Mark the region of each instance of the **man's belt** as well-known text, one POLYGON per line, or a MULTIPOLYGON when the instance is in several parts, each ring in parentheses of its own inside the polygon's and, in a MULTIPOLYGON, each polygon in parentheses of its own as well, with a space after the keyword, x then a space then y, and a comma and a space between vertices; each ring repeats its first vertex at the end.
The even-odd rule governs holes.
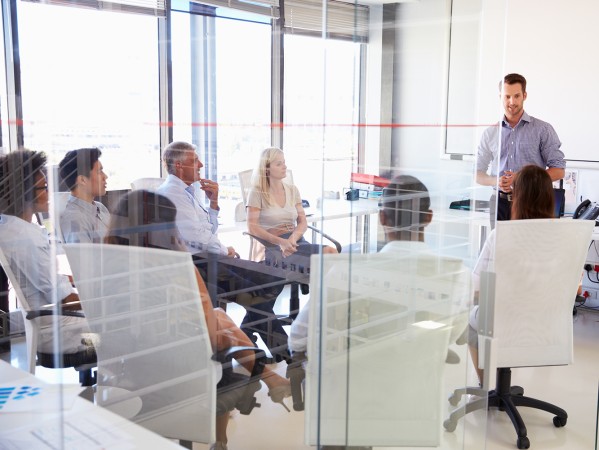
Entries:
POLYGON ((511 202, 512 200, 513 195, 511 193, 507 193, 500 191, 498 191, 498 196, 503 199, 508 200, 506 201, 511 202))

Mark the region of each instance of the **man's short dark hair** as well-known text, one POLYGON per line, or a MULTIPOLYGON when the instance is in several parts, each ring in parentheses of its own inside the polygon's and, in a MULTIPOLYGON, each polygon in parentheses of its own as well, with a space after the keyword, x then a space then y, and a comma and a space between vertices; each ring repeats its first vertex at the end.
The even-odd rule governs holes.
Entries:
POLYGON ((46 161, 45 153, 22 149, 0 157, 0 213, 19 217, 23 214, 25 210, 33 204, 36 194, 35 189, 36 175, 39 173, 43 174, 45 169, 46 161))
POLYGON ((522 92, 525 93, 526 91, 526 86, 527 82, 524 76, 521 75, 516 73, 509 73, 511 74, 507 74, 499 84, 500 93, 503 87, 503 83, 504 84, 512 85, 520 83, 522 87, 522 92))
POLYGON ((430 207, 431 203, 429 193, 426 187, 420 180, 415 177, 407 175, 400 175, 392 180, 388 186, 383 189, 383 195, 380 203, 381 209, 387 220, 387 225, 394 228, 398 231, 403 229, 420 228, 429 223, 430 207))
POLYGON ((101 156, 101 151, 97 148, 80 148, 82 149, 72 150, 67 153, 59 164, 59 171, 61 180, 65 187, 72 191, 77 186, 77 177, 80 175, 87 177, 89 177, 93 167, 101 156))

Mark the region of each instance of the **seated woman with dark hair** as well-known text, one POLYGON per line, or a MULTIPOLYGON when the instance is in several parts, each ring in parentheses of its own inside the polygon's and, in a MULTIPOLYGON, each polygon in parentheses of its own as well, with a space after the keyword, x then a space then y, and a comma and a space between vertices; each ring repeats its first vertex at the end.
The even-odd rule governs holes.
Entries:
MULTIPOLYGON (((512 184, 511 220, 540 219, 547 219, 554 218, 554 195, 552 181, 546 170, 534 165, 527 165, 515 174, 512 184)), ((481 384, 483 379, 483 370, 478 368, 478 301, 481 273, 493 270, 495 255, 496 229, 493 229, 489 235, 482 249, 473 271, 472 277, 475 294, 475 304, 470 313, 469 326, 469 348, 473 363, 481 384)))
MULTIPOLYGON (((43 153, 26 150, 19 150, 0 157, 0 248, 13 272, 19 281, 20 287, 27 302, 32 310, 40 310, 52 308, 56 298, 61 304, 62 310, 80 311, 79 298, 68 277, 52 272, 54 255, 49 242, 47 230, 32 222, 33 214, 48 212, 48 188, 45 173, 46 157, 43 153)), ((81 317, 61 315, 52 316, 48 315, 35 319, 41 328, 37 349, 38 353, 54 353, 56 344, 52 326, 57 322, 61 335, 60 343, 61 353, 70 354, 94 350, 87 342, 87 338, 92 338, 85 318, 81 317)))
MULTIPOLYGON (((161 248, 182 251, 186 250, 180 239, 175 222, 176 216, 176 206, 167 198, 159 194, 143 190, 129 192, 121 199, 112 214, 109 229, 104 241, 108 244, 161 248)), ((249 338, 226 314, 221 308, 214 308, 205 284, 196 268, 195 273, 203 309, 213 350, 220 351, 236 346, 254 346, 249 338)), ((261 378, 269 389, 269 395, 273 401, 284 405, 283 399, 291 395, 289 381, 265 366, 261 378)), ((226 449, 226 430, 229 414, 225 413, 217 417, 217 440, 216 449, 226 449)), ((255 360, 254 353, 250 351, 238 352, 238 362, 251 373, 255 360)))

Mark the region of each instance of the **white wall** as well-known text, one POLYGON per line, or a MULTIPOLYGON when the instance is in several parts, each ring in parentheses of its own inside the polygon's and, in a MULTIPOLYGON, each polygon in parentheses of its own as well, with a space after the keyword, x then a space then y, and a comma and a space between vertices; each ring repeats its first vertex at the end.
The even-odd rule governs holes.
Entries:
MULTIPOLYGON (((453 64, 470 55, 476 62, 467 64, 477 72, 471 77, 454 77, 452 81, 463 79, 469 85, 459 91, 466 93, 471 86, 471 96, 455 96, 450 107, 456 108, 458 118, 470 109, 474 110, 474 121, 478 135, 485 127, 501 118, 502 110, 498 94, 498 81, 508 72, 522 73, 528 80, 528 98, 524 106, 530 114, 551 123, 559 134, 566 159, 599 161, 596 136, 599 122, 599 0, 453 0, 465 4, 469 13, 479 1, 480 12, 478 41, 458 52, 458 58, 452 53, 453 64)), ((450 201, 462 195, 488 199, 491 189, 478 187, 474 182, 473 160, 456 161, 441 158, 444 151, 444 125, 447 99, 449 40, 449 0, 421 0, 416 3, 398 3, 393 121, 401 126, 393 130, 393 165, 401 170, 414 172, 427 184, 437 202, 435 212, 445 213, 450 201)), ((568 161, 568 167, 578 169, 578 197, 599 202, 599 162, 568 161)), ((594 263, 599 262, 599 255, 592 246, 587 259, 594 263)), ((573 212, 575 204, 566 204, 566 212, 573 212)))
MULTIPOLYGON (((458 108, 474 108, 479 133, 488 124, 496 122, 502 113, 497 90, 498 82, 505 73, 519 72, 528 78, 528 98, 524 106, 530 114, 551 123, 561 138, 566 159, 599 161, 599 151, 596 147, 595 131, 599 125, 599 10, 599 0, 453 0, 457 2, 480 3, 480 38, 462 53, 477 59, 476 70, 477 83, 472 83, 472 95, 453 105, 458 108)), ((440 157, 444 147, 443 126, 445 119, 450 0, 422 0, 416 3, 398 4, 394 122, 405 125, 428 125, 396 128, 394 132, 394 166, 425 168, 452 173, 472 171, 473 161, 448 161, 440 157)), ((569 161, 568 167, 579 169, 579 195, 599 202, 599 162, 569 161)))
POLYGON ((393 165, 406 170, 428 169, 428 177, 423 174, 423 180, 431 190, 443 189, 450 185, 457 198, 468 194, 468 189, 473 183, 473 161, 451 161, 440 158, 443 152, 445 127, 441 126, 445 121, 446 105, 447 66, 449 29, 449 2, 445 0, 424 0, 417 3, 403 3, 398 5, 398 13, 396 43, 397 54, 395 72, 394 109, 393 114, 394 122, 403 126, 394 130, 393 149, 393 165))

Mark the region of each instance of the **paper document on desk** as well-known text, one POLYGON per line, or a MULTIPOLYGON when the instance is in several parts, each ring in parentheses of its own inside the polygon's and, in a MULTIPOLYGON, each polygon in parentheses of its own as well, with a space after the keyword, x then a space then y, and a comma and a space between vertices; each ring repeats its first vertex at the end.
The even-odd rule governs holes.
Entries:
POLYGON ((12 430, 8 432, 0 432, 0 450, 51 449, 64 448, 68 450, 82 449, 93 450, 107 449, 116 450, 129 450, 135 448, 134 442, 128 434, 116 428, 113 423, 100 416, 87 417, 83 416, 69 417, 74 415, 69 413, 63 420, 52 419, 39 423, 31 423, 27 426, 12 430))
POLYGON ((62 404, 64 409, 70 409, 75 399, 83 389, 80 385, 69 386, 43 383, 42 381, 27 384, 11 383, 0 383, 0 413, 8 413, 31 412, 38 413, 55 412, 57 409, 57 405, 62 404))

